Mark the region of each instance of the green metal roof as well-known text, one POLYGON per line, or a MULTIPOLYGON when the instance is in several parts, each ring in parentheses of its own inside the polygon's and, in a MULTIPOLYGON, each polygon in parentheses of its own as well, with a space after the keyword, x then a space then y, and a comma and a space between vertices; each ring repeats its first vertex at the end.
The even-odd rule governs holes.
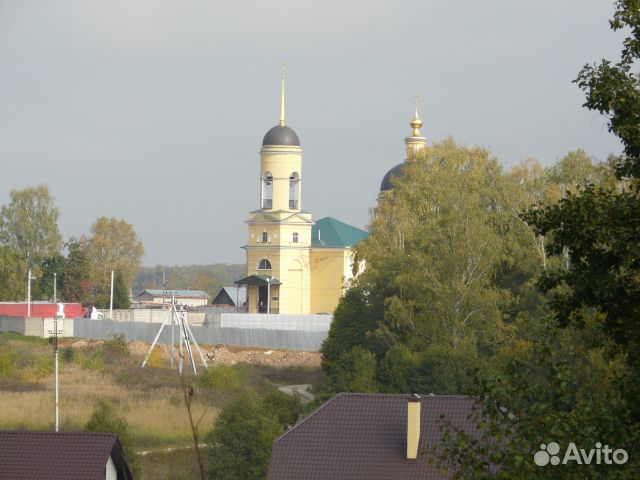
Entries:
POLYGON ((349 247, 368 237, 368 232, 330 217, 326 217, 316 221, 312 229, 312 247, 335 247, 344 248, 349 247))

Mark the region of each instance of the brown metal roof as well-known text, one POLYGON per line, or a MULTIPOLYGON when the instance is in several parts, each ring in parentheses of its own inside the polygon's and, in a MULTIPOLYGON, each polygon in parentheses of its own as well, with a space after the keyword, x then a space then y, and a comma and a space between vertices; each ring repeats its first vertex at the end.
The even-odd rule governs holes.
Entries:
POLYGON ((123 458, 120 444, 115 433, 91 433, 87 432, 73 433, 36 432, 26 431, 0 431, 0 480, 104 480, 107 461, 111 454, 118 473, 118 480, 131 480, 131 474, 123 458))
POLYGON ((418 460, 406 460, 407 402, 414 396, 406 395, 362 394, 345 393, 337 395, 280 437, 274 442, 268 476, 269 480, 304 479, 308 480, 373 479, 444 479, 449 478, 428 462, 427 452, 439 443, 441 436, 438 422, 442 415, 454 425, 472 433, 476 431, 469 418, 473 405, 473 399, 463 396, 439 396, 429 395, 421 397, 421 429, 418 460))

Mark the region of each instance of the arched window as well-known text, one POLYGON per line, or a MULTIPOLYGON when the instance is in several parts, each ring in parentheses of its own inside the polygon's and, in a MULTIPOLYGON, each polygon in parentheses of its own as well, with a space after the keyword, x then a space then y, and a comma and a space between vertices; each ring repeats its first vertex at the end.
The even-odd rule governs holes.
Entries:
POLYGON ((299 241, 299 236, 298 232, 294 232, 292 235, 292 242, 294 243, 298 243, 299 241))
POLYGON ((263 231, 258 237, 257 242, 260 243, 268 243, 270 240, 268 233, 269 232, 263 231))
POLYGON ((261 259, 258 266, 258 270, 271 270, 271 268, 272 268, 270 263, 269 260, 265 259, 261 259))
POLYGON ((272 209, 273 189, 273 175, 269 172, 265 172, 262 179, 262 209, 272 209))
POLYGON ((295 210, 299 209, 300 185, 300 181, 298 172, 293 172, 289 178, 289 206, 290 210, 295 210))

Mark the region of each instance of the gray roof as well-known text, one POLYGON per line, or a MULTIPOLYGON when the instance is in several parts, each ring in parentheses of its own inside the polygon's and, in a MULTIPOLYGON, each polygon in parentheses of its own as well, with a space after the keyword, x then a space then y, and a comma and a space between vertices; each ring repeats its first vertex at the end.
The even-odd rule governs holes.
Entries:
POLYGON ((216 297, 212 302, 213 305, 215 305, 225 301, 225 294, 233 302, 234 306, 242 306, 246 305, 246 287, 245 286, 241 287, 222 287, 220 291, 216 297))
POLYGON ((274 441, 267 479, 290 480, 298 479, 315 480, 363 479, 373 480, 380 479, 429 480, 450 478, 429 462, 428 452, 441 441, 442 435, 439 425, 442 417, 476 438, 479 433, 469 417, 475 401, 467 396, 429 395, 421 397, 419 454, 417 460, 406 459, 407 408, 408 400, 416 398, 410 395, 342 393, 334 397, 309 416, 274 441))
POLYGON ((382 180, 380 187, 380 192, 391 190, 393 189, 393 185, 391 180, 392 178, 402 176, 403 174, 402 170, 406 164, 404 161, 389 170, 385 175, 382 180))
POLYGON ((148 293, 154 296, 162 296, 163 292, 166 297, 170 297, 174 296, 178 298, 208 298, 209 296, 206 292, 202 291, 194 290, 173 290, 151 289, 144 289, 139 295, 139 296, 145 293, 148 293))
POLYGON ((300 146, 300 141, 295 131, 286 125, 284 126, 276 125, 269 130, 264 136, 262 146, 271 145, 300 146))

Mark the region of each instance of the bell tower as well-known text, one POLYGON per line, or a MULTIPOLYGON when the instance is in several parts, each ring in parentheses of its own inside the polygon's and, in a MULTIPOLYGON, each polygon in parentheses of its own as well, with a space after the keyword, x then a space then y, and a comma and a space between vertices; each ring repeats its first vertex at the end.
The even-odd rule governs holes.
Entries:
POLYGON ((247 254, 247 277, 238 283, 247 285, 247 303, 248 313, 278 313, 307 314, 310 310, 310 264, 311 230, 313 223, 311 213, 302 210, 302 151, 299 138, 295 131, 285 124, 285 75, 283 70, 280 88, 280 111, 278 123, 265 134, 260 151, 259 205, 257 210, 251 211, 247 220, 249 234, 248 243, 243 247, 247 254))

